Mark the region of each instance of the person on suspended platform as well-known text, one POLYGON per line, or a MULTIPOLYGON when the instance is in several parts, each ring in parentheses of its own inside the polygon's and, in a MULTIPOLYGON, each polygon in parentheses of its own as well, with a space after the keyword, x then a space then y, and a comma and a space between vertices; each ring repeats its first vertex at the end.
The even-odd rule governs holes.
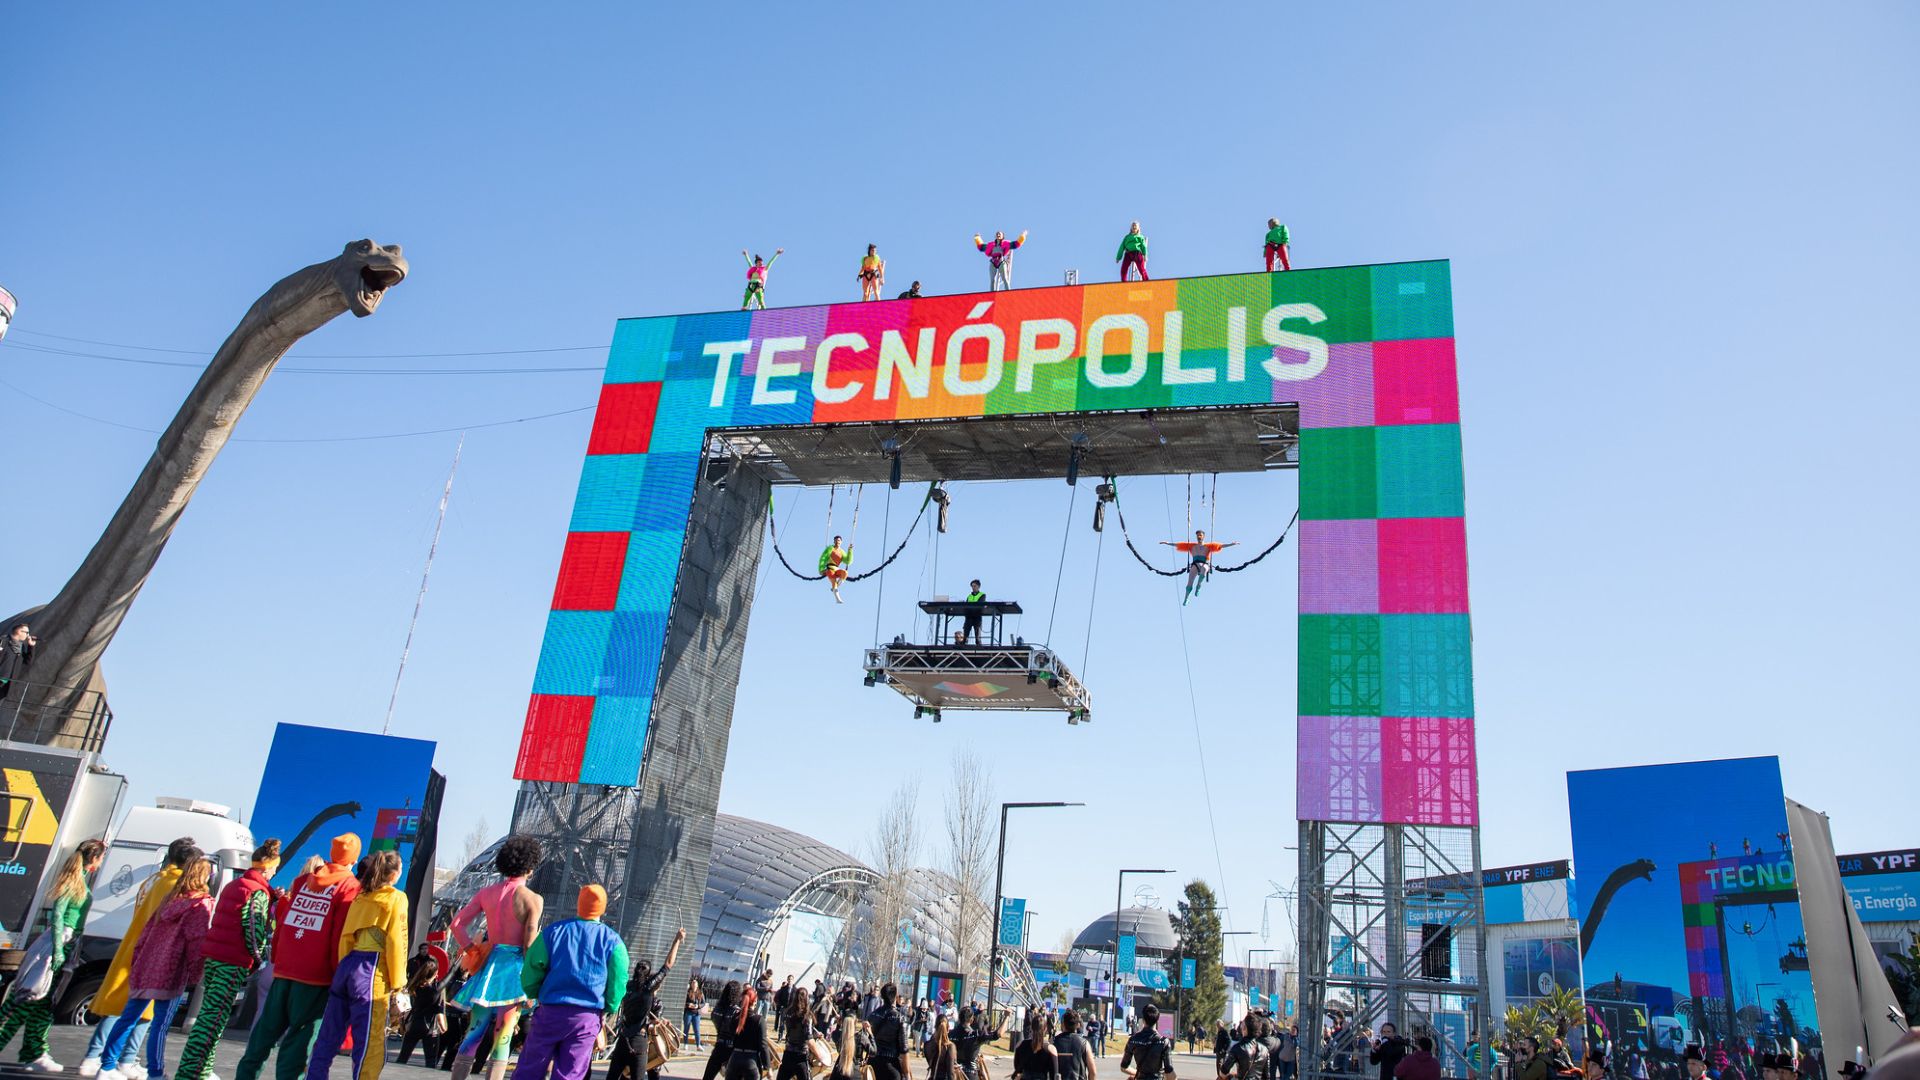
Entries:
POLYGON ((1227 548, 1238 545, 1237 541, 1221 543, 1208 541, 1204 530, 1196 530, 1194 540, 1189 542, 1159 542, 1165 546, 1173 546, 1177 551, 1190 556, 1186 574, 1187 581, 1183 605, 1195 595, 1213 571, 1211 556, 1227 548))
POLYGON ((748 251, 743 248, 741 253, 748 263, 746 286, 741 310, 746 310, 754 304, 763 311, 766 307, 764 289, 768 273, 772 264, 783 252, 784 248, 777 248, 772 259, 763 260, 759 255, 749 256, 748 251))
MULTIPOLYGON (((972 643, 976 645, 981 643, 982 621, 982 613, 977 608, 967 611, 963 617, 963 627, 957 639, 958 644, 972 643)), ((970 592, 965 598, 965 602, 971 605, 983 604, 986 599, 979 580, 975 579, 970 582, 970 592)))
POLYGON ((841 536, 836 535, 829 546, 821 554, 818 565, 818 571, 828 582, 836 603, 845 603, 839 588, 847 578, 851 549, 843 546, 841 536))
POLYGON ((861 260, 858 276, 862 289, 862 301, 879 300, 884 286, 885 262, 877 253, 877 245, 869 244, 866 256, 861 260))

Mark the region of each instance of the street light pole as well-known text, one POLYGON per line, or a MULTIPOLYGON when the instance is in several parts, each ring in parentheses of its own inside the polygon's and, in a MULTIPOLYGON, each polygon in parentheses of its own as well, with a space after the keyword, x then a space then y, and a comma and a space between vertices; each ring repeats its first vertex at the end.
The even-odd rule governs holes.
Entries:
MULTIPOLYGON (((1169 869, 1157 869, 1125 868, 1118 871, 1116 881, 1116 904, 1113 916, 1113 955, 1112 982, 1110 989, 1108 1014, 1103 1020, 1103 1024, 1110 1026, 1114 1007, 1117 1003, 1120 973, 1118 969, 1118 941, 1121 935, 1119 920, 1121 915, 1124 877, 1129 874, 1167 874, 1175 872, 1169 869)), ((1137 919, 1135 925, 1136 947, 1137 952, 1137 919)))
MULTIPOLYGON (((1039 802, 1002 802, 1000 809, 1000 821, 996 867, 995 896, 992 912, 994 921, 987 976, 987 991, 986 1014, 988 1026, 993 1022, 1001 932, 1001 907, 1003 900, 1004 866, 1008 811, 1015 809, 1076 807, 1086 805, 1079 802, 1043 801, 1039 802)), ((964 951, 964 943, 956 942, 956 951, 964 951)))
MULTIPOLYGON (((1219 933, 1222 938, 1222 959, 1224 975, 1226 952, 1226 945, 1224 938, 1230 936, 1251 936, 1255 931, 1247 930, 1223 930, 1219 933)), ((1242 977, 1243 989, 1246 982, 1245 959, 1243 955, 1243 970, 1242 977)))
POLYGON ((1248 984, 1252 986, 1252 956, 1258 953, 1272 953, 1276 950, 1269 948, 1249 949, 1244 953, 1243 962, 1243 968, 1248 984))

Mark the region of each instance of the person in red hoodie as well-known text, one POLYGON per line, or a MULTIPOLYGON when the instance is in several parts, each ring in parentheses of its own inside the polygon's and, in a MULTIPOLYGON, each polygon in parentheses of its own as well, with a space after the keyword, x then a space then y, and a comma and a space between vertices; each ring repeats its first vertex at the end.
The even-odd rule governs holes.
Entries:
POLYGON ((1442 1080, 1442 1067, 1434 1052, 1435 1044, 1431 1037, 1422 1034, 1414 1039, 1412 1052, 1405 1055, 1394 1068, 1393 1076, 1398 1080, 1442 1080))
POLYGON ((275 1066, 275 1080, 297 1080, 306 1071, 317 1025, 323 1015, 338 958, 338 947, 347 912, 361 888, 353 873, 362 848, 359 836, 348 832, 333 838, 327 864, 296 879, 279 909, 279 924, 273 936, 271 951, 275 977, 234 1074, 234 1080, 255 1080, 277 1044, 280 1050, 275 1066))
POLYGON ((267 955, 273 931, 271 879, 281 863, 279 839, 269 839, 252 852, 250 869, 222 889, 203 948, 205 960, 200 1009, 177 1066, 174 1080, 202 1080, 211 1073, 212 1053, 251 970, 267 955))

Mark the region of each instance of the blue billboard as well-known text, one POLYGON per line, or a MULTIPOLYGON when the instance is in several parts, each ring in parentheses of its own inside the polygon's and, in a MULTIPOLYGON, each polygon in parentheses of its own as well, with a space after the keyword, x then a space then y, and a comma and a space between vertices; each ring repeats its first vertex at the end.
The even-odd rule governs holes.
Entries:
MULTIPOLYGON (((1817 1042, 1817 1023, 1778 758, 1761 757, 1572 772, 1568 773, 1580 947, 1587 1005, 1623 1058, 1640 1051, 1668 1053, 1681 1042, 1773 1049, 1797 1038, 1803 1045, 1817 1042)), ((1542 976, 1534 961, 1557 983, 1567 966, 1562 957, 1526 957, 1526 979, 1537 990, 1542 976)))
POLYGON ((257 841, 272 837, 282 840, 283 862, 272 884, 282 888, 290 885, 310 856, 327 857, 332 837, 345 833, 357 834, 363 852, 385 847, 398 851, 410 878, 416 846, 422 837, 418 818, 426 804, 436 743, 429 741, 318 727, 278 723, 249 825, 257 841), (410 829, 396 826, 413 821, 410 829))
POLYGON ((1888 922, 1920 919, 1920 848, 1837 856, 1842 883, 1861 922, 1888 922))

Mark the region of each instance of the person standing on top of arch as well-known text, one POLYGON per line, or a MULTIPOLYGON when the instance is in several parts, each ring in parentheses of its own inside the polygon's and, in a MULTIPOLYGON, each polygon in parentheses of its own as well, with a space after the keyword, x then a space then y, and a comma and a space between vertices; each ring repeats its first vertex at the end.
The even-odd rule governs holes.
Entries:
POLYGON ((1270 218, 1264 242, 1264 254, 1267 272, 1274 272, 1277 263, 1280 270, 1287 271, 1291 269, 1289 256, 1290 232, 1286 225, 1281 224, 1278 218, 1270 218))
POLYGON ((764 260, 758 255, 749 256, 745 248, 741 253, 747 260, 748 265, 745 290, 741 310, 747 310, 751 304, 762 310, 766 309, 765 288, 768 274, 773 263, 784 252, 784 248, 776 248, 773 258, 764 260))
POLYGON ((1121 263, 1121 281, 1127 281, 1129 268, 1136 270, 1141 281, 1150 280, 1147 270, 1147 238, 1142 234, 1140 222, 1136 220, 1131 223, 1129 231, 1123 238, 1116 254, 1116 262, 1121 263))
POLYGON ((987 243, 977 232, 974 237, 975 246, 988 258, 990 271, 990 291, 1011 290, 1011 254, 1023 245, 1029 235, 1024 229, 1017 238, 1011 241, 1007 240, 1003 231, 996 231, 993 241, 987 243))
POLYGON ((866 254, 861 260, 858 277, 862 287, 862 301, 875 301, 880 300, 885 278, 885 260, 877 254, 877 244, 868 244, 866 254))

